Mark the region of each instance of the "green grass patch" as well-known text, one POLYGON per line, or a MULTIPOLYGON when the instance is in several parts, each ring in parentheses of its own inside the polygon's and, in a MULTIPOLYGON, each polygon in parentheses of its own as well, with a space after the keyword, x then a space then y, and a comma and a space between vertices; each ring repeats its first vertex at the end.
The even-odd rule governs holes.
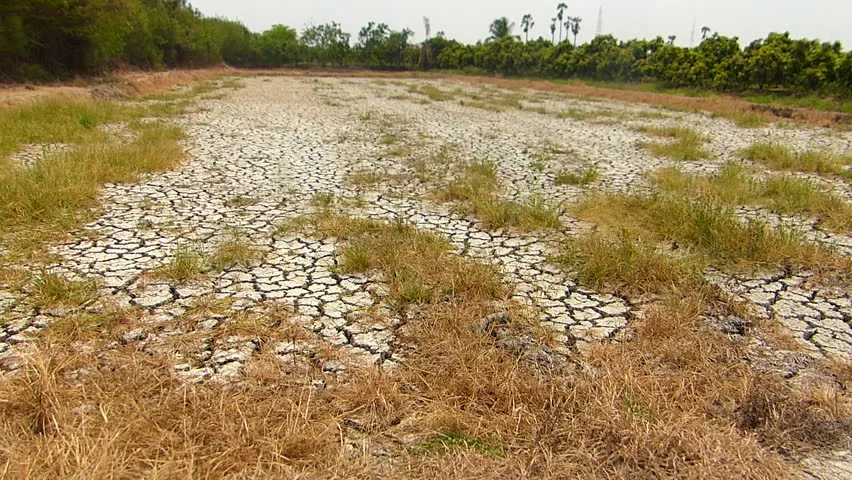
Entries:
POLYGON ((382 272, 389 288, 390 300, 397 306, 417 304, 489 299, 499 298, 503 292, 498 278, 490 267, 468 262, 452 254, 450 244, 443 238, 431 233, 421 231, 401 221, 390 223, 344 217, 325 211, 310 220, 317 234, 342 239, 347 243, 340 253, 340 260, 337 269, 339 273, 358 273, 376 269, 382 272))
POLYGON ((262 257, 262 252, 249 244, 247 240, 243 238, 236 232, 232 232, 227 239, 220 243, 210 255, 208 261, 210 268, 216 271, 222 271, 237 268, 247 268, 251 266, 262 257))
POLYGON ((38 305, 49 306, 78 306, 95 299, 97 295, 97 284, 91 280, 75 281, 53 273, 42 272, 34 277, 31 284, 31 296, 38 305))
POLYGON ((772 228, 758 221, 742 221, 730 207, 702 200, 661 194, 648 197, 623 194, 596 194, 577 204, 572 213, 579 218, 598 224, 603 231, 616 232, 624 229, 653 246, 665 241, 677 250, 684 249, 704 257, 708 263, 721 267, 752 270, 763 267, 784 265, 792 267, 802 267, 816 271, 841 271, 845 273, 852 271, 852 264, 821 247, 804 241, 793 232, 780 228, 772 228))
POLYGON ((168 279, 177 282, 185 282, 201 276, 205 269, 205 259, 200 253, 186 246, 180 246, 175 251, 171 261, 167 264, 157 269, 153 272, 154 276, 168 279))
POLYGON ((654 173, 651 178, 662 190, 687 196, 698 197, 710 202, 728 205, 756 205, 765 207, 777 213, 786 214, 806 214, 816 217, 822 227, 828 230, 844 234, 852 234, 852 207, 842 199, 821 189, 818 184, 812 181, 787 175, 771 176, 763 180, 754 179, 740 163, 728 162, 716 174, 705 176, 685 174, 675 169, 665 169, 654 173))
POLYGON ((767 142, 758 142, 739 152, 741 157, 764 165, 773 170, 794 171, 852 178, 852 172, 846 167, 852 164, 852 156, 848 155, 844 156, 838 155, 828 151, 813 151, 795 152, 789 148, 779 143, 767 142))
POLYGON ((703 148, 703 145, 708 139, 702 136, 692 129, 687 127, 642 127, 635 130, 651 135, 661 137, 671 138, 672 140, 668 142, 638 142, 638 146, 645 149, 657 157, 669 158, 677 160, 698 160, 707 158, 711 158, 712 154, 703 148))
POLYGON ((593 166, 587 166, 578 172, 562 171, 557 173, 555 180, 556 185, 564 185, 585 186, 598 180, 600 176, 599 171, 593 166))
POLYGON ((432 85, 424 85, 422 86, 413 86, 409 87, 408 92, 411 93, 423 95, 432 101, 441 102, 454 100, 457 97, 454 93, 442 90, 432 85))
POLYGON ((599 289, 607 289, 626 295, 640 295, 648 293, 660 293, 682 288, 689 282, 700 282, 702 270, 705 266, 696 255, 676 255, 669 252, 662 252, 657 248, 624 228, 611 235, 606 235, 596 232, 567 242, 561 254, 555 258, 556 262, 570 271, 576 272, 578 280, 583 284, 599 289))
POLYGON ((127 143, 93 141, 44 158, 29 168, 0 168, 0 225, 14 226, 73 222, 78 211, 95 205, 100 187, 105 183, 122 183, 135 181, 143 173, 167 171, 177 165, 186 155, 178 142, 185 137, 180 128, 157 122, 140 123, 134 127, 138 132, 137 139, 127 143))
POLYGON ((771 124, 771 120, 765 116, 757 113, 749 112, 717 112, 712 115, 713 118, 725 118, 734 122, 737 127, 744 128, 761 128, 771 124))
POLYGON ((475 161, 464 166, 458 178, 436 194, 439 201, 456 202, 462 212, 477 217, 487 229, 514 228, 524 231, 531 231, 539 229, 557 229, 561 227, 561 211, 539 196, 534 196, 522 202, 501 199, 496 194, 499 184, 496 167, 492 161, 475 161))
POLYGON ((430 454, 434 453, 443 454, 455 449, 471 450, 483 455, 501 458, 505 456, 501 447, 492 445, 484 441, 474 438, 469 437, 459 432, 455 431, 436 435, 423 442, 418 443, 408 447, 408 451, 415 454, 430 454))

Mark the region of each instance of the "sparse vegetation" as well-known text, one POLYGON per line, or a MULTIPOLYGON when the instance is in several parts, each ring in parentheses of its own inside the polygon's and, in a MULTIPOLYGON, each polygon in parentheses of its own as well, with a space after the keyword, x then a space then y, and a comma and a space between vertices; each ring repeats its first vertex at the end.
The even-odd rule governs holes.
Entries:
POLYGON ((806 214, 816 217, 824 229, 848 235, 852 229, 852 207, 842 199, 821 189, 815 182, 786 175, 770 176, 763 180, 757 180, 751 177, 746 169, 739 163, 730 162, 725 164, 717 174, 706 176, 688 175, 674 169, 668 169, 656 172, 652 177, 656 184, 667 191, 683 195, 699 197, 707 201, 729 205, 759 205, 778 213, 787 214, 806 214))
POLYGON ((205 271, 205 260, 202 254, 187 246, 180 246, 175 251, 171 261, 167 264, 154 271, 153 274, 176 282, 185 282, 198 277, 205 271))
POLYGON ((600 175, 598 170, 593 166, 587 166, 578 172, 562 171, 556 173, 555 181, 556 185, 564 185, 585 186, 598 180, 600 175))
POLYGON ((221 271, 236 268, 247 268, 262 257, 262 252, 254 247, 238 232, 231 232, 228 237, 217 246, 211 253, 208 260, 210 267, 215 271, 221 271))
POLYGON ((637 131, 656 136, 672 138, 673 140, 669 142, 638 142, 638 146, 647 150, 656 156, 670 158, 678 160, 697 160, 711 157, 711 153, 703 148, 703 143, 708 140, 696 132, 692 129, 685 127, 644 127, 637 129, 637 131))
POLYGON ((741 151, 740 155, 744 158, 764 165, 774 170, 807 172, 825 175, 838 175, 852 178, 852 174, 846 166, 852 165, 852 156, 841 156, 825 151, 813 151, 795 152, 778 143, 758 142, 741 151))
POLYGON ((39 304, 49 306, 79 306, 95 298, 97 291, 97 284, 90 280, 71 280, 59 274, 48 272, 43 272, 33 277, 31 285, 33 298, 39 304))
POLYGON ((463 212, 476 216, 486 228, 492 229, 510 227, 528 231, 544 228, 556 229, 561 226, 559 210, 540 197, 534 196, 522 202, 516 202, 499 198, 496 193, 499 183, 494 162, 478 161, 466 165, 457 179, 436 195, 440 201, 455 201, 463 212))
MULTIPOLYGON (((148 473, 153 467, 130 459, 153 458, 169 443, 169 456, 158 466, 208 477, 232 473, 285 475, 295 469, 343 477, 394 472, 408 476, 448 477, 475 470, 522 476, 531 469, 544 476, 658 476, 709 478, 793 478, 795 472, 774 451, 796 452, 840 441, 850 408, 835 396, 791 387, 776 376, 756 370, 745 360, 747 344, 706 329, 701 317, 713 308, 725 308, 709 290, 691 290, 648 307, 644 319, 633 322, 631 341, 599 345, 583 359, 587 368, 573 369, 570 364, 529 362, 478 326, 506 295, 493 270, 450 255, 445 241, 401 223, 390 224, 345 218, 326 211, 311 219, 317 234, 345 239, 347 247, 360 244, 366 261, 347 268, 380 270, 391 286, 390 292, 399 307, 417 307, 403 333, 406 361, 391 373, 368 367, 350 372, 348 381, 318 389, 303 384, 312 367, 291 366, 301 374, 286 376, 283 364, 270 349, 262 349, 247 365, 240 389, 214 384, 186 385, 171 375, 166 356, 112 350, 79 353, 64 345, 52 346, 50 355, 39 351, 20 375, 0 385, 3 443, 9 450, 8 472, 52 472, 61 468, 82 468, 98 477, 107 472, 148 473), (413 439, 407 447, 388 446, 392 464, 369 453, 357 455, 358 462, 340 462, 340 440, 348 425, 358 425, 358 438, 377 441, 390 434, 413 439), (84 376, 70 374, 88 367, 84 376), (99 408, 80 408, 94 402, 99 408)), ((531 335, 519 310, 509 309, 506 335, 525 335, 526 348, 543 348, 549 340, 531 335)), ((274 345, 274 329, 248 326, 263 344, 274 345)))
POLYGON ((674 249, 684 248, 704 256, 707 261, 719 267, 754 268, 783 265, 808 268, 814 271, 830 271, 841 272, 845 275, 852 272, 852 264, 813 244, 804 242, 791 231, 769 227, 756 221, 742 222, 730 208, 704 201, 664 195, 646 197, 622 194, 596 194, 581 202, 574 210, 574 214, 580 218, 597 223, 601 228, 612 230, 624 229, 653 245, 666 241, 674 249))

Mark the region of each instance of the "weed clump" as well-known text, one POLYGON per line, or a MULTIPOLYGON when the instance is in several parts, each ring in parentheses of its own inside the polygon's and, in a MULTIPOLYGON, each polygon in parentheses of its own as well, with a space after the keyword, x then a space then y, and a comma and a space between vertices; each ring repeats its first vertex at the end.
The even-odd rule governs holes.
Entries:
POLYGON ((794 152, 785 146, 778 143, 764 142, 758 142, 740 151, 741 157, 764 165, 774 170, 807 172, 823 175, 830 175, 850 177, 850 171, 846 166, 852 165, 852 156, 841 156, 825 151, 814 151, 794 152))
POLYGON ((482 223, 484 227, 490 229, 511 227, 526 231, 544 228, 555 229, 561 227, 560 211, 538 195, 521 202, 510 201, 499 198, 496 193, 499 183, 496 167, 492 162, 486 161, 470 162, 463 168, 459 177, 437 193, 438 200, 456 202, 463 212, 476 216, 482 223))
POLYGON ((711 153, 704 149, 703 144, 708 140, 699 134, 695 130, 685 127, 645 127, 637 129, 637 131, 656 136, 674 139, 669 142, 648 142, 642 141, 637 144, 640 148, 644 148, 656 156, 681 160, 699 160, 705 158, 711 158, 711 153))
POLYGON ((813 181, 788 175, 772 176, 762 180, 752 178, 745 167, 738 163, 728 162, 714 175, 702 176, 685 174, 675 169, 666 169, 653 173, 652 180, 665 191, 700 198, 706 201, 727 205, 760 205, 780 214, 807 214, 817 218, 821 227, 831 231, 847 234, 852 230, 852 207, 842 199, 823 190, 813 181))
POLYGON ((587 166, 578 172, 562 171, 557 173, 555 180, 556 185, 564 185, 585 186, 598 180, 600 176, 599 171, 593 166, 587 166))

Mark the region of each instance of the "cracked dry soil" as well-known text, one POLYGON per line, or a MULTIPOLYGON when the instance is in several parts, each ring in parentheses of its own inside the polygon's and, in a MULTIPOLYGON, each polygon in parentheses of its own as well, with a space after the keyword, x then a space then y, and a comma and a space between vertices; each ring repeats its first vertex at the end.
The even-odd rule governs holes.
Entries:
MULTIPOLYGON (((175 370, 191 382, 235 380, 260 346, 258 339, 234 326, 236 320, 285 317, 302 331, 274 347, 284 361, 317 361, 325 372, 344 372, 350 364, 383 364, 390 368, 402 359, 394 331, 408 320, 386 303, 387 289, 380 276, 339 274, 335 268, 338 242, 279 227, 316 210, 317 194, 332 194, 337 206, 351 216, 385 220, 399 219, 448 238, 456 253, 496 267, 517 302, 530 308, 543 327, 555 330, 557 342, 567 349, 605 340, 617 341, 647 299, 617 297, 583 287, 547 261, 564 237, 585 234, 592 226, 563 215, 563 232, 533 233, 484 229, 480 223, 432 200, 428 193, 450 172, 439 172, 432 183, 417 180, 417 161, 450 154, 459 160, 492 159, 504 184, 500 195, 519 201, 535 194, 555 203, 577 201, 588 189, 554 183, 554 165, 570 169, 592 164, 601 174, 593 187, 613 191, 646 191, 645 173, 676 162, 655 158, 635 145, 646 136, 633 130, 633 126, 689 124, 711 138, 712 160, 676 164, 685 171, 712 172, 751 142, 770 139, 801 149, 832 149, 841 154, 852 150, 852 134, 824 135, 817 130, 770 127, 743 131, 727 121, 697 114, 669 112, 651 117, 651 107, 526 92, 523 103, 531 109, 495 112, 452 102, 430 102, 409 92, 412 85, 437 85, 446 89, 472 87, 420 81, 379 82, 366 79, 248 78, 245 87, 220 99, 203 101, 204 110, 180 119, 189 134, 189 160, 176 171, 150 176, 138 184, 105 186, 100 216, 66 243, 51 248, 62 259, 49 270, 67 277, 96 280, 100 297, 79 309, 132 308, 141 314, 141 325, 120 334, 115 342, 174 357, 175 370), (181 283, 152 275, 184 246, 207 253, 236 235, 261 255, 252 262, 181 283), (621 122, 580 121, 530 111, 541 105, 548 109, 605 110, 619 114, 621 122), (360 172, 378 172, 383 180, 371 185, 351 181, 360 172), (541 149, 555 150, 547 168, 532 168, 541 149), (318 356, 317 351, 330 348, 335 354, 318 356)), ((809 355, 847 360, 852 356, 852 299, 843 286, 814 281, 807 272, 794 274, 781 270, 750 277, 707 272, 708 280, 754 306, 755 312, 786 327, 809 355)), ((39 332, 71 310, 35 306, 23 295, 0 287, 0 366, 5 375, 15 375, 39 332)), ((742 207, 742 217, 760 217, 798 229, 810 240, 835 248, 842 256, 852 255, 852 238, 819 230, 814 222, 742 207)), ((849 183, 811 177, 848 201, 852 196, 849 183)), ((837 461, 832 476, 852 475, 848 461, 837 461)))

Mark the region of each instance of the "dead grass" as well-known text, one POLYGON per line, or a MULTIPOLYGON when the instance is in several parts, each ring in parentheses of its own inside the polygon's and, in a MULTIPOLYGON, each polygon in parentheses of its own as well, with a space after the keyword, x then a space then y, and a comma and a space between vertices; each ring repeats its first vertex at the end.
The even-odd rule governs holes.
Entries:
POLYGON ((687 175, 675 169, 666 169, 653 173, 652 178, 659 187, 666 191, 694 197, 699 197, 711 202, 729 205, 760 205, 780 214, 810 215, 818 219, 819 226, 827 230, 847 235, 852 233, 852 207, 839 197, 825 191, 811 180, 787 176, 770 176, 762 180, 753 179, 748 171, 739 163, 727 162, 717 174, 707 176, 687 175))
POLYGON ((670 158, 678 160, 698 160, 712 157, 711 153, 701 147, 708 140, 689 127, 643 127, 636 130, 650 135, 670 138, 674 139, 669 142, 638 142, 638 146, 647 150, 657 157, 661 157, 670 158))
MULTIPOLYGON (((849 405, 844 393, 818 394, 793 390, 778 377, 754 371, 745 360, 745 344, 706 329, 700 317, 716 307, 711 292, 698 289, 650 307, 643 321, 635 321, 631 341, 592 347, 583 367, 524 361, 524 349, 545 349, 548 337, 531 335, 516 307, 508 310, 510 336, 527 333, 526 348, 510 349, 481 327, 483 317, 506 307, 505 294, 494 271, 450 255, 445 241, 400 223, 388 224, 347 218, 325 211, 310 219, 316 233, 344 239, 343 253, 354 245, 363 245, 367 261, 349 268, 377 270, 386 278, 398 303, 417 312, 398 333, 406 361, 391 372, 368 367, 350 371, 343 384, 312 367, 289 364, 274 355, 271 341, 246 366, 246 377, 238 386, 186 385, 178 381, 167 358, 118 348, 81 353, 61 344, 43 345, 19 377, 0 383, 0 450, 7 476, 33 479, 75 476, 184 478, 188 477, 483 478, 497 476, 504 478, 794 478, 795 470, 775 452, 795 453, 813 448, 830 448, 848 428, 849 405), (312 380, 325 380, 325 388, 314 388, 312 380)), ((261 330, 275 336, 273 324, 261 330)))
POLYGON ((740 155, 744 158, 764 165, 774 170, 807 172, 823 175, 843 176, 852 179, 852 171, 844 167, 852 164, 852 156, 841 156, 825 151, 814 151, 794 152, 785 146, 777 143, 763 142, 758 142, 741 151, 740 155))

